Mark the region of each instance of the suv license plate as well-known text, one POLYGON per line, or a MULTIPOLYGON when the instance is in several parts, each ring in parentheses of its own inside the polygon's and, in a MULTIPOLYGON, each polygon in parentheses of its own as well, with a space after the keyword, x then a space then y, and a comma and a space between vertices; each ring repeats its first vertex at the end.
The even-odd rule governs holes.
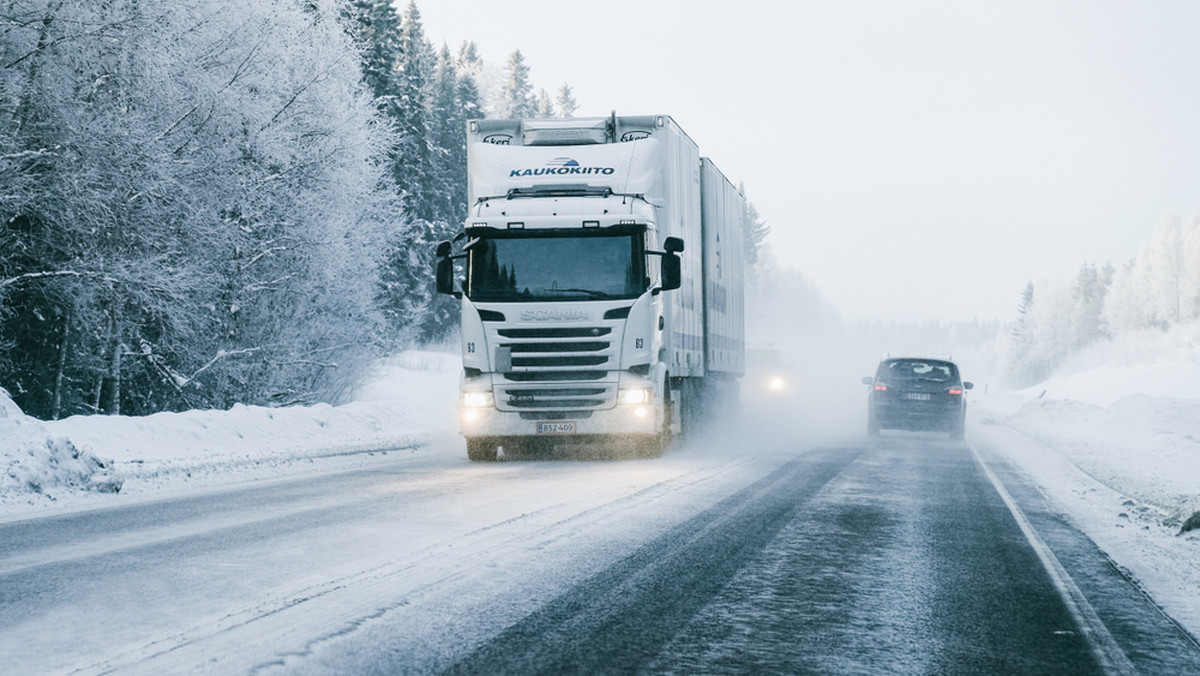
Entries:
POLYGON ((537 434, 574 434, 576 431, 576 425, 575 421, 566 421, 562 422, 538 422, 536 428, 537 434))
POLYGON ((907 393, 906 396, 907 399, 925 401, 932 399, 930 393, 907 393))

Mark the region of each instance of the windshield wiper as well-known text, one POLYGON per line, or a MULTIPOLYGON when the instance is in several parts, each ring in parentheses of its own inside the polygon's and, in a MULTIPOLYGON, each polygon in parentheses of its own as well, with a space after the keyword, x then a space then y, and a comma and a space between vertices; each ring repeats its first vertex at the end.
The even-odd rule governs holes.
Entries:
POLYGON ((582 293, 598 298, 606 298, 611 297, 610 293, 588 289, 578 288, 552 288, 550 289, 544 289, 545 292, 552 293, 582 293))

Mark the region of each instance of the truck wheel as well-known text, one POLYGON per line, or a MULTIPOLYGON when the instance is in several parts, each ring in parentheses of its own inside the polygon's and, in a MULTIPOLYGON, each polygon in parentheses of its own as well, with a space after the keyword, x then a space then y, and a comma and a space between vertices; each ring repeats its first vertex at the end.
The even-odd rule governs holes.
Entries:
POLYGON ((473 462, 494 462, 497 458, 497 445, 493 440, 485 438, 467 438, 467 452, 469 460, 473 462))
POLYGON ((640 439, 635 444, 635 453, 637 457, 648 458, 659 458, 664 454, 670 437, 667 433, 659 433, 659 434, 640 439))

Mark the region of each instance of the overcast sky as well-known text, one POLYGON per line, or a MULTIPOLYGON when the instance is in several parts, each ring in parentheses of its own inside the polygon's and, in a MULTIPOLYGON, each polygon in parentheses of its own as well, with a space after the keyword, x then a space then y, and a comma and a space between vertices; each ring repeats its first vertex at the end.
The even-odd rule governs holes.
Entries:
POLYGON ((741 181, 772 230, 769 240, 781 260, 797 267, 848 320, 1011 319, 1026 281, 1073 275, 1083 261, 1124 263, 1171 213, 1187 217, 1200 208, 1200 1, 1120 2, 933 2, 618 0, 590 3, 561 0, 418 0, 427 33, 436 46, 474 40, 486 62, 500 68, 514 48, 522 50, 535 84, 554 94, 563 81, 573 85, 583 115, 666 113, 672 116, 735 183, 741 181))

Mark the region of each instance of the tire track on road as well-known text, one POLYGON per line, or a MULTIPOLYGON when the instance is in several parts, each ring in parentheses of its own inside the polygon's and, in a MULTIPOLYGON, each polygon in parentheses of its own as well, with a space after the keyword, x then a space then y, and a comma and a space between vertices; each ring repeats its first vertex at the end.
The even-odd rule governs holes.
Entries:
MULTIPOLYGON (((546 605, 470 653, 447 670, 449 674, 505 673, 546 674, 604 672, 631 672, 650 661, 687 621, 715 596, 748 560, 757 555, 803 504, 851 464, 860 453, 836 449, 823 452, 822 457, 789 462, 748 487, 723 500, 546 605)), ((402 671, 406 665, 396 665, 395 671, 402 671)))
POLYGON ((301 588, 256 605, 209 619, 129 647, 81 669, 80 673, 98 673, 120 668, 159 673, 191 668, 218 656, 211 666, 226 665, 220 671, 264 670, 307 655, 320 644, 347 636, 365 624, 411 604, 416 600, 479 575, 478 562, 502 558, 512 550, 539 547, 584 530, 590 523, 609 520, 678 491, 684 491, 749 462, 746 457, 709 463, 581 510, 571 503, 556 503, 485 526, 440 543, 421 548, 399 559, 301 588), (278 636, 296 632, 294 618, 322 617, 322 631, 281 653, 272 649, 278 636), (456 560, 461 551, 468 551, 473 565, 456 560))

